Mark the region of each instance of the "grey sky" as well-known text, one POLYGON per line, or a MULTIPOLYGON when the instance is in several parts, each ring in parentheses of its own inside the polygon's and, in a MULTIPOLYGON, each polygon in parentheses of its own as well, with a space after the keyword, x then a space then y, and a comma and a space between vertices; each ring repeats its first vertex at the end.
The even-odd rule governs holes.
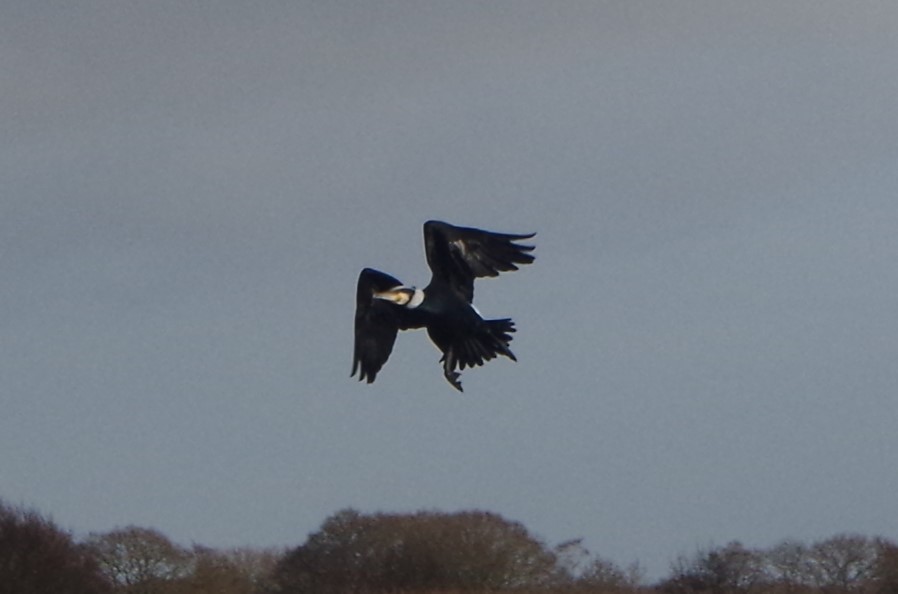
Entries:
POLYGON ((898 232, 898 5, 891 2, 267 2, 110 2, 11 2, 0 7, 0 328, 0 498, 34 506, 81 533, 134 523, 158 528, 176 540, 217 545, 299 544, 328 514, 348 505, 365 511, 484 508, 520 521, 550 543, 582 535, 592 551, 622 563, 638 559, 656 577, 677 554, 733 539, 764 547, 786 537, 812 539, 847 530, 898 538, 898 232), (515 317, 517 365, 501 360, 464 374, 466 393, 460 396, 441 378, 437 352, 422 333, 404 334, 375 385, 349 380, 355 281, 360 268, 373 265, 410 283, 427 283, 420 224, 431 218, 509 232, 538 231, 535 266, 476 286, 475 302, 486 315, 515 317))

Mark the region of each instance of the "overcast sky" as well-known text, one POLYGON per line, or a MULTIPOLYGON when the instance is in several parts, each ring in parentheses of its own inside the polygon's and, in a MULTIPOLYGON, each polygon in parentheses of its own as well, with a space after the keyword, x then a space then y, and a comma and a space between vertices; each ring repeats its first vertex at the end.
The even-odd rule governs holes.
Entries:
POLYGON ((37 508, 80 535, 133 523, 157 528, 178 542, 217 545, 298 545, 330 514, 349 505, 365 512, 485 509, 518 521, 550 544, 581 535, 590 550, 623 565, 637 559, 654 577, 665 574, 676 555, 734 539, 764 548, 788 537, 810 541, 844 531, 898 538, 898 4, 894 2, 778 1, 220 2, 140 1, 13 2, 0 6, 0 499, 37 508), (534 266, 476 284, 475 302, 487 317, 515 317, 517 364, 503 359, 464 373, 464 395, 443 380, 437 352, 423 332, 405 333, 373 386, 350 380, 355 281, 368 265, 420 286, 428 281, 420 226, 430 218, 501 231, 537 234, 534 266))

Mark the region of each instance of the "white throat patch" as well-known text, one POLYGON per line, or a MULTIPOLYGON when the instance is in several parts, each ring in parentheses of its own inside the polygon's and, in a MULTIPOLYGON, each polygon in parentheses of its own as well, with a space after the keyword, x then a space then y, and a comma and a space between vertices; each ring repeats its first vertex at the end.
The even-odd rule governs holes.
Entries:
POLYGON ((411 309, 416 308, 421 305, 425 297, 424 292, 422 289, 415 288, 412 296, 409 301, 404 306, 411 309))

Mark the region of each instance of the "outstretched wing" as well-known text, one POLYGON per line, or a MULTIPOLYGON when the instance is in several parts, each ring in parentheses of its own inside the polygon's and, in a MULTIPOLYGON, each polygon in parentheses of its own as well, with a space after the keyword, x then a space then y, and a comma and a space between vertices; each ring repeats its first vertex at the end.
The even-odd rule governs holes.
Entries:
POLYGON ((351 377, 359 372, 359 381, 365 380, 369 383, 373 382, 376 376, 387 360, 393 348, 397 334, 401 324, 401 312, 396 305, 384 300, 374 298, 373 294, 378 291, 383 291, 402 284, 398 279, 373 269, 367 268, 360 273, 357 286, 357 304, 355 316, 355 333, 354 356, 351 377))
POLYGON ((514 242, 532 238, 536 234, 508 234, 491 232, 474 228, 454 226, 440 221, 427 221, 424 226, 426 258, 434 278, 448 283, 470 303, 473 298, 473 282, 475 278, 496 276, 501 272, 517 270, 519 265, 531 263, 535 258, 527 252, 534 250, 533 246, 518 244, 514 242))

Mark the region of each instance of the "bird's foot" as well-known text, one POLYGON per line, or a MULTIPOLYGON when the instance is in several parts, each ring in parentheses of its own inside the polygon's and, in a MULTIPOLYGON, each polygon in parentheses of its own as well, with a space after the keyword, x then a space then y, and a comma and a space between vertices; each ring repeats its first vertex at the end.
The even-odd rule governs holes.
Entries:
POLYGON ((460 381, 459 380, 461 374, 457 372, 448 370, 444 370, 444 375, 446 379, 454 388, 460 392, 464 392, 460 381))

